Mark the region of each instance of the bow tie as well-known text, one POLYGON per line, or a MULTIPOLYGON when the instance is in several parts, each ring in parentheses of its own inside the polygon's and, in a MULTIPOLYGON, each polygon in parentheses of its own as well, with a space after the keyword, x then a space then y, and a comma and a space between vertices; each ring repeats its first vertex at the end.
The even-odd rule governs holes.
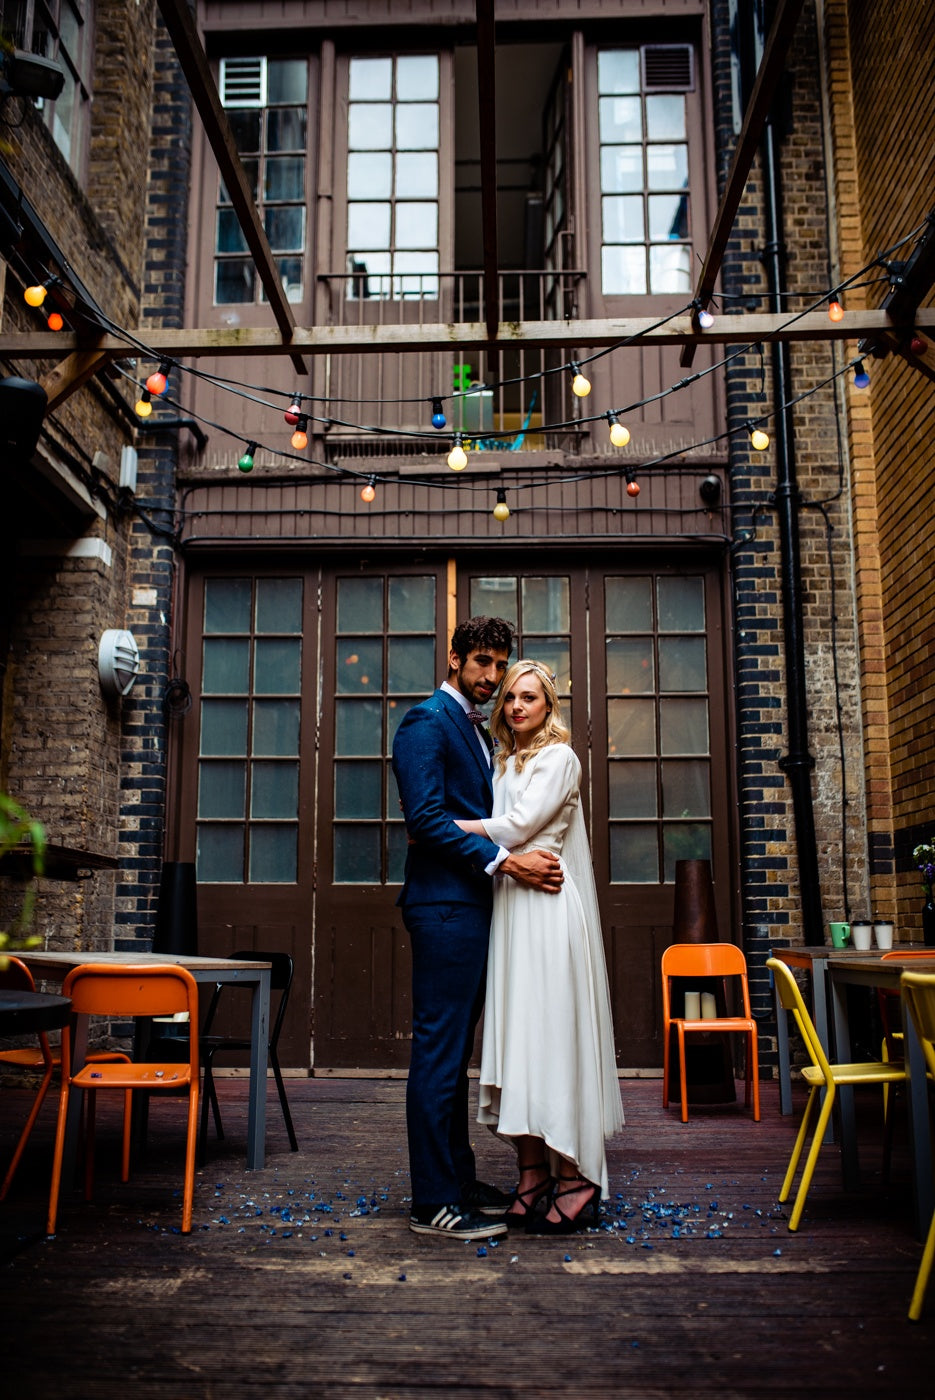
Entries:
POLYGON ((475 709, 471 709, 466 712, 468 720, 478 728, 481 737, 487 749, 489 754, 493 754, 493 740, 491 735, 487 726, 488 721, 486 715, 475 709))
POLYGON ((487 724, 487 717, 481 712, 475 709, 471 709, 466 712, 468 718, 471 723, 477 726, 483 726, 487 724))

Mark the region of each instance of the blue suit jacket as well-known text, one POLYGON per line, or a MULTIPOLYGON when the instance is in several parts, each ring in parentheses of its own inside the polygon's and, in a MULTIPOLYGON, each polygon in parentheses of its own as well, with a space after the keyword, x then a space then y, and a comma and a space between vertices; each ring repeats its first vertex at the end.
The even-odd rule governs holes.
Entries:
POLYGON ((485 869, 497 855, 499 847, 484 837, 466 834, 453 825, 453 818, 478 819, 492 814, 492 773, 468 718, 456 701, 439 688, 430 698, 406 712, 393 743, 393 764, 411 844, 407 854, 404 886, 397 902, 402 906, 442 902, 460 902, 489 907, 492 899, 492 882, 485 869))

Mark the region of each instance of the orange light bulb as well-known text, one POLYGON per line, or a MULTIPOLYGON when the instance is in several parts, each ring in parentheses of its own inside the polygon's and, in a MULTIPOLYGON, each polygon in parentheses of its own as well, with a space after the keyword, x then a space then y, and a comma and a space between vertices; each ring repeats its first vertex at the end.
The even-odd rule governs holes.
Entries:
POLYGON ((60 313, 54 311, 49 314, 47 319, 47 323, 50 330, 55 331, 59 331, 63 328, 64 322, 60 313))

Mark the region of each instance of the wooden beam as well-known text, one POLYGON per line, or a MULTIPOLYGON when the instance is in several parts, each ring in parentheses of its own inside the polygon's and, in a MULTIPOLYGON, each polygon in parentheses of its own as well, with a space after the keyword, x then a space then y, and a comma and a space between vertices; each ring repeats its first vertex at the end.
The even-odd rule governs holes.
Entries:
POLYGON ((111 354, 97 350, 76 350, 38 380, 48 397, 47 410, 53 409, 64 401, 114 358, 111 354))
MULTIPOLYGON (((706 307, 712 294, 757 148, 762 137, 763 127, 781 77, 785 71, 788 53, 804 0, 779 0, 772 28, 768 37, 711 233, 695 292, 695 299, 706 307)), ((695 347, 688 343, 682 351, 680 362, 685 367, 692 365, 695 347)))
MULTIPOLYGON (((429 325, 337 326, 297 327, 289 345, 283 343, 275 328, 145 328, 146 348, 157 358, 197 358, 205 355, 263 357, 287 354, 356 354, 450 352, 457 349, 496 349, 506 344, 532 349, 585 346, 597 348, 619 347, 620 353, 637 352, 646 346, 699 344, 730 346, 784 341, 792 343, 892 338, 901 343, 913 328, 935 337, 935 308, 919 308, 910 327, 898 326, 884 309, 847 311, 842 321, 832 323, 824 311, 809 313, 792 320, 786 315, 767 313, 719 317, 710 331, 698 332, 687 314, 660 325, 652 318, 516 322, 500 323, 493 343, 480 322, 429 325)), ((0 356, 11 359, 60 358, 63 351, 78 353, 89 347, 71 332, 0 332, 0 356)), ((115 335, 105 335, 96 340, 90 351, 104 360, 125 359, 131 352, 125 340, 115 335)))
MULTIPOLYGON (((206 55, 186 0, 159 0, 159 7, 213 152, 284 343, 289 344, 295 324, 294 314, 281 284, 277 268, 246 177, 226 113, 222 106, 206 55)), ((300 374, 307 374, 307 369, 301 355, 291 352, 293 363, 300 374)))
POLYGON ((477 34, 478 120, 480 153, 485 323, 488 337, 492 340, 497 338, 499 315, 498 297, 499 285, 497 211, 495 40, 494 0, 476 0, 477 34))

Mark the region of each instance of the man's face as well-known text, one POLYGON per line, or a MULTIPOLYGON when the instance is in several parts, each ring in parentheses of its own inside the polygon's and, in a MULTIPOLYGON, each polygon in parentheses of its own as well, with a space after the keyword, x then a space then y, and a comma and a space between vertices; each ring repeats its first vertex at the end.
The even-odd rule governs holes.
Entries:
POLYGON ((454 652, 450 652, 449 665, 451 673, 448 679, 450 684, 457 689, 475 706, 486 704, 496 691, 508 667, 510 652, 501 649, 471 651, 463 660, 454 652))

